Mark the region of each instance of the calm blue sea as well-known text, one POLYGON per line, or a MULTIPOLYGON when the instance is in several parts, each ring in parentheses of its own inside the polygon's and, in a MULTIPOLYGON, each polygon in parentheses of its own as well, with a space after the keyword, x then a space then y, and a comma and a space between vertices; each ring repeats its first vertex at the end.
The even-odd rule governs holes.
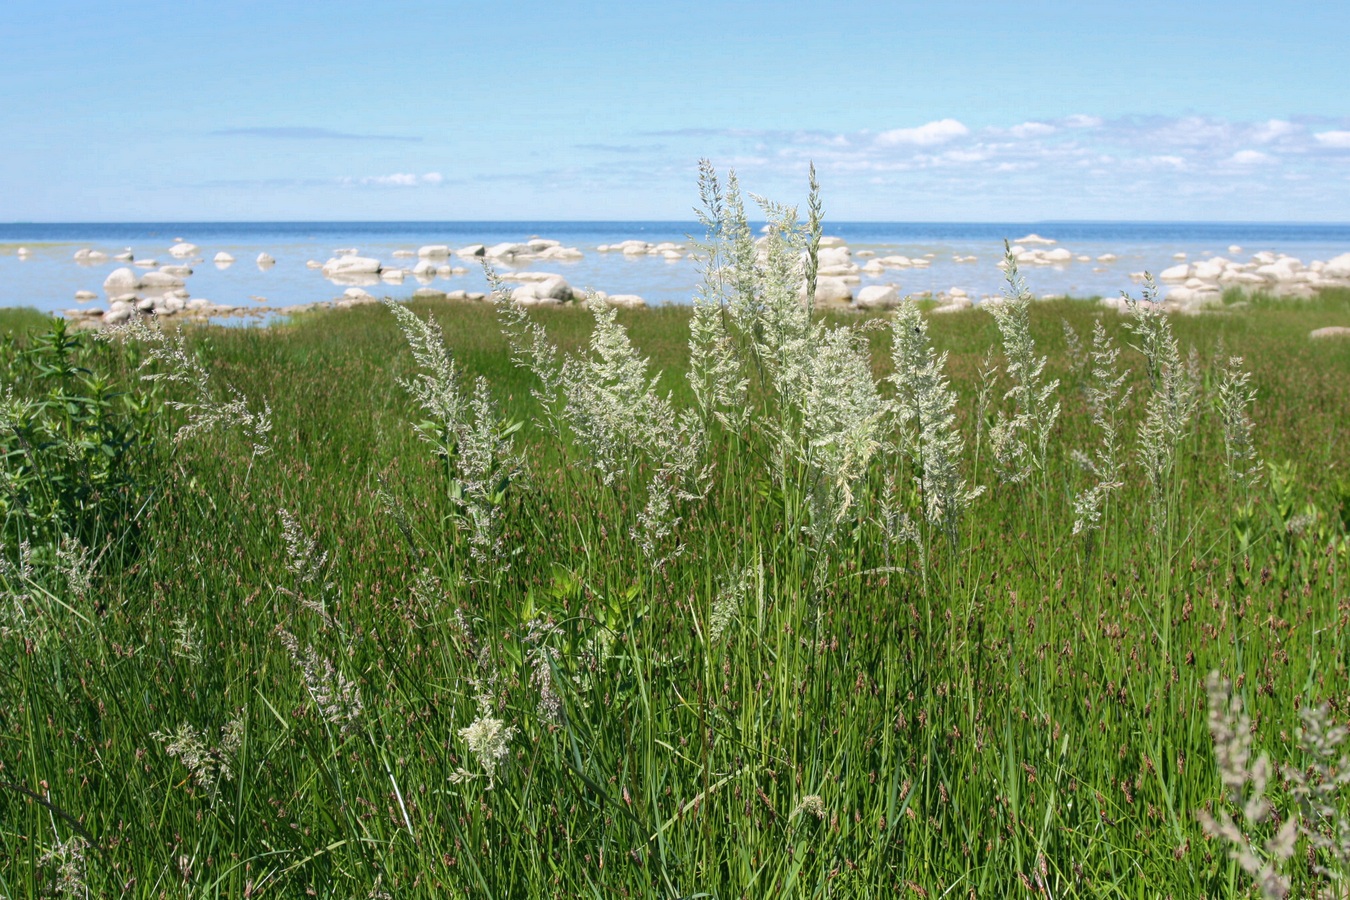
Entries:
MULTIPOLYGON (((304 264, 309 260, 326 261, 339 249, 354 248, 385 263, 410 268, 416 260, 393 257, 394 252, 430 244, 467 245, 547 237, 584 252, 578 261, 532 261, 525 268, 562 274, 574 287, 641 295, 651 304, 690 302, 700 278, 692 260, 597 252, 596 247, 631 239, 686 244, 701 232, 695 222, 539 222, 328 222, 72 223, 0 224, 0 306, 31 306, 50 312, 76 307, 75 291, 86 290, 100 294, 90 305, 107 305, 102 285, 108 273, 121 265, 110 257, 128 250, 139 260, 174 263, 167 250, 179 237, 201 247, 186 286, 191 295, 230 305, 280 306, 332 299, 344 291, 304 264), (71 258, 80 247, 101 250, 110 259, 85 265, 71 258), (218 251, 228 251, 238 261, 223 269, 210 262, 218 251), (274 268, 260 269, 254 261, 264 251, 278 260, 274 268), (26 258, 16 253, 19 245, 29 248, 26 258)), ((928 269, 892 270, 862 283, 894 283, 904 294, 960 288, 977 298, 1000 291, 1003 243, 1034 232, 1091 261, 1025 270, 1032 292, 1045 295, 1114 296, 1123 290, 1137 290, 1130 273, 1163 270, 1182 252, 1192 261, 1215 255, 1244 260, 1260 250, 1290 254, 1308 263, 1350 252, 1350 224, 1167 222, 1076 222, 1016 223, 827 223, 826 233, 843 238, 853 249, 931 259, 928 269), (1096 262, 1106 252, 1119 258, 1110 264, 1096 262)), ((451 258, 469 271, 430 283, 438 289, 482 290, 486 282, 479 266, 451 258)), ((410 277, 400 285, 384 283, 366 288, 377 295, 407 297, 422 284, 410 277)))

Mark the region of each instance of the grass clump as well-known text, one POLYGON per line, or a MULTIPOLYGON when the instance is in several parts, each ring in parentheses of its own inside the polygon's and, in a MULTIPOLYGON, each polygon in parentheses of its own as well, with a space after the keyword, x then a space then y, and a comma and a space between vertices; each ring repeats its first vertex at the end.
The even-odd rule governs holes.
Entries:
POLYGON ((86 625, 58 627, 40 647, 0 635, 12 667, 0 685, 0 893, 207 896, 1010 896, 1334 896, 1345 870, 1337 722, 1348 697, 1346 426, 1350 354, 1306 332, 1350 313, 1350 294, 1199 320, 1158 316, 1147 294, 1127 317, 1070 301, 1031 303, 1014 270, 999 310, 928 319, 915 303, 870 320, 815 313, 807 301, 822 212, 814 191, 807 215, 766 203, 767 234, 752 235, 737 184, 703 168, 705 285, 691 308, 615 312, 599 307, 531 314, 509 304, 360 308, 265 330, 205 330, 99 346, 148 358, 165 402, 154 434, 172 460, 139 534, 136 564, 114 578, 97 571, 84 586, 86 625))

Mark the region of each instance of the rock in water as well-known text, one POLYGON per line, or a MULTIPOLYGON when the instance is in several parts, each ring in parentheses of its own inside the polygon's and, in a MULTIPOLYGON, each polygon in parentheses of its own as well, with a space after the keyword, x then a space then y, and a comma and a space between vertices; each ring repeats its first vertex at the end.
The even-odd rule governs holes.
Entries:
POLYGON ((119 293, 137 290, 141 285, 140 278, 129 268, 124 267, 113 270, 107 277, 103 285, 104 289, 110 293, 119 293))
POLYGON ((856 296, 855 305, 863 309, 876 309, 891 308, 897 306, 901 303, 901 298, 895 288, 888 285, 871 285, 861 289, 856 296))

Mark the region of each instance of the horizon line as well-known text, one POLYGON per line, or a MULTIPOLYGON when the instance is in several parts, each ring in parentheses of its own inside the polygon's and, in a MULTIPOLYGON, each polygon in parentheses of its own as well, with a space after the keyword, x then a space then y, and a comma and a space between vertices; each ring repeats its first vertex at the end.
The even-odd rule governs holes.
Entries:
MULTIPOLYGON (((543 219, 330 219, 216 219, 132 220, 110 219, 88 220, 20 220, 0 222, 0 228, 28 226, 75 225, 139 225, 172 226, 239 224, 276 225, 346 224, 355 225, 389 224, 428 225, 621 224, 699 224, 697 220, 655 218, 543 219)), ((1350 227, 1350 220, 1296 219, 1139 219, 1053 218, 1049 219, 837 219, 823 223, 827 232, 831 225, 1112 225, 1312 225, 1350 227)), ((749 219, 749 224, 764 225, 765 220, 749 219)))

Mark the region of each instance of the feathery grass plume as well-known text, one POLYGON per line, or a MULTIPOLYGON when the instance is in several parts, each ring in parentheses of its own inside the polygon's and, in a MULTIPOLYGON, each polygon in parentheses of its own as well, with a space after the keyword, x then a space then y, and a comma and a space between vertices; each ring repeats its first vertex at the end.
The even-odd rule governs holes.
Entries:
POLYGON ((80 604, 91 592, 100 557, 93 557, 78 540, 62 534, 54 545, 35 548, 27 540, 19 542, 13 553, 8 546, 0 546, 0 637, 19 636, 35 647, 41 647, 56 630, 61 620, 73 618, 89 624, 89 619, 80 609, 80 604))
POLYGON ((90 550, 77 539, 68 535, 62 535, 57 543, 53 567, 71 601, 81 601, 88 598, 97 569, 98 559, 91 556, 90 550))
POLYGON ((742 218, 734 223, 716 175, 708 160, 700 160, 699 186, 701 205, 695 212, 706 233, 705 240, 694 243, 703 278, 693 300, 690 327, 690 358, 688 378, 706 426, 713 416, 735 432, 744 427, 749 417, 748 391, 749 383, 733 338, 727 327, 728 309, 739 292, 733 285, 741 284, 742 276, 736 270, 737 245, 742 239, 749 247, 743 252, 752 267, 754 251, 747 224, 742 218))
POLYGON ((1084 348, 1081 337, 1067 319, 1062 319, 1062 324, 1067 354, 1072 372, 1080 374, 1086 372, 1091 361, 1089 354, 1084 348))
POLYGON ((282 535, 286 550, 286 570, 295 578, 296 590, 281 589, 281 592, 298 600, 301 607, 315 613, 325 630, 342 631, 328 609, 328 595, 334 584, 325 580, 328 557, 327 551, 320 551, 317 541, 307 535, 297 519, 287 510, 283 508, 278 511, 282 524, 282 535))
POLYGON ((301 673, 309 694, 324 721, 337 726, 344 735, 355 731, 364 708, 358 685, 350 680, 327 659, 319 654, 310 644, 302 650, 297 637, 279 626, 275 631, 301 673))
POLYGON ((1216 816, 1203 809, 1197 812, 1197 818, 1207 833, 1230 844, 1230 855, 1252 879, 1266 900, 1282 900, 1289 895, 1290 880, 1280 871, 1293 855, 1298 829, 1297 817, 1289 816, 1275 834, 1262 844, 1256 844, 1247 832, 1262 825, 1273 812, 1265 793, 1274 770, 1265 754, 1252 761, 1250 718, 1245 714, 1240 697, 1232 691, 1229 683, 1215 672, 1207 678, 1209 722, 1220 777, 1231 803, 1241 808, 1246 830, 1221 808, 1216 816))
POLYGON ((714 645, 719 643, 739 614, 751 585, 751 570, 746 567, 733 577, 726 580, 711 607, 707 631, 707 644, 714 645))
POLYGON ((561 720, 562 700, 556 689, 553 671, 555 663, 560 659, 560 650, 551 642, 561 636, 561 630, 552 622, 543 618, 535 618, 526 623, 526 630, 521 642, 526 646, 525 659, 531 670, 530 683, 538 692, 537 712, 545 723, 558 724, 561 720))
POLYGON ((165 401, 170 408, 187 413, 187 422, 175 433, 174 442, 181 443, 194 435, 222 427, 238 427, 250 443, 254 458, 270 452, 271 410, 265 400, 261 411, 250 410, 246 397, 232 385, 224 384, 223 392, 228 399, 218 399, 209 373, 196 355, 188 351, 185 338, 181 331, 170 336, 156 323, 152 328, 137 316, 122 324, 101 332, 102 337, 134 341, 143 347, 146 355, 141 362, 142 380, 176 385, 184 388, 193 399, 165 401), (161 371, 150 371, 156 362, 163 367, 161 371))
POLYGON ((1124 385, 1127 373, 1117 370, 1119 350, 1113 343, 1100 321, 1094 324, 1092 348, 1088 356, 1091 367, 1085 389, 1087 404, 1092 420, 1101 438, 1090 454, 1074 451, 1074 458, 1095 480, 1094 484, 1078 492, 1074 500, 1075 520, 1072 533, 1078 534, 1092 531, 1100 527, 1104 509, 1110 494, 1124 485, 1120 479, 1126 462, 1122 457, 1116 419, 1124 410, 1132 389, 1124 385))
POLYGON ((824 820, 826 813, 826 808, 822 797, 817 794, 811 794, 802 797, 788 818, 792 819, 804 813, 815 816, 819 820, 824 820))
POLYGON ((64 841, 59 841, 45 850, 36 860, 36 865, 41 869, 52 868, 51 894, 55 896, 88 897, 87 870, 86 852, 90 845, 82 836, 75 835, 64 841))
POLYGON ((694 298, 690 323, 690 355, 688 379, 706 426, 710 419, 715 418, 732 431, 739 431, 748 423, 750 412, 748 397, 749 380, 745 375, 732 337, 726 328, 724 308, 708 288, 706 280, 694 298))
POLYGON ((519 428, 519 424, 500 424, 486 378, 476 378, 472 394, 466 395, 460 384, 458 369, 444 341, 443 333, 433 318, 423 319, 391 299, 384 303, 394 315, 420 370, 415 378, 399 381, 430 418, 415 426, 420 438, 432 445, 445 460, 458 513, 470 526, 467 538, 472 558, 482 565, 494 560, 505 565, 507 556, 502 552, 501 520, 506 491, 519 472, 521 462, 512 452, 512 437, 519 428))
POLYGON ((700 499, 706 490, 708 471, 702 464, 707 436, 697 416, 689 412, 678 414, 669 395, 662 396, 657 390, 660 375, 647 376, 648 361, 637 354, 624 328, 616 320, 617 310, 599 302, 588 302, 595 323, 588 349, 563 361, 562 387, 567 401, 561 415, 571 431, 587 451, 586 460, 607 486, 635 474, 644 462, 650 469, 644 505, 632 533, 649 559, 654 559, 680 519, 675 510, 675 501, 700 499))
POLYGON ((21 541, 18 546, 14 561, 10 559, 10 552, 0 553, 0 637, 18 636, 38 647, 44 642, 50 627, 46 613, 45 599, 38 584, 31 545, 28 541, 21 541))
POLYGON ((1154 528, 1160 530, 1166 524, 1168 515, 1167 493, 1171 483, 1179 444, 1185 438, 1198 401, 1195 381, 1182 361, 1179 347, 1157 297, 1157 289, 1150 275, 1146 280, 1140 301, 1124 294, 1130 317, 1125 325, 1140 341, 1136 347, 1145 357, 1151 391, 1137 438, 1139 458, 1148 480, 1154 528))
MULTIPOLYGON (((745 341, 758 378, 781 396, 792 399, 801 383, 799 366, 808 356, 802 352, 811 337, 810 298, 804 295, 804 281, 812 239, 797 221, 795 209, 757 198, 767 220, 764 237, 756 241, 752 235, 734 171, 728 174, 726 193, 722 193, 710 164, 702 162, 700 183, 705 209, 698 214, 708 233, 707 242, 699 247, 706 257, 703 296, 713 305, 724 308, 733 333, 745 341)), ((812 197, 812 209, 818 209, 818 197, 812 197)))
POLYGON ((1298 803, 1303 819, 1301 831, 1312 847, 1326 855, 1337 867, 1334 871, 1321 864, 1313 864, 1316 872, 1343 884, 1350 878, 1350 818, 1342 810, 1342 790, 1350 781, 1350 756, 1342 751, 1350 732, 1346 727, 1332 723, 1328 704, 1306 706, 1300 710, 1301 726, 1298 733, 1298 745, 1309 761, 1305 766, 1285 765, 1282 771, 1290 786, 1290 793, 1298 803))
POLYGON ((907 302, 900 307, 892 321, 892 353, 894 373, 889 377, 896 389, 891 406, 900 452, 908 458, 915 472, 914 479, 919 488, 926 521, 943 532, 952 544, 956 544, 960 518, 971 502, 983 492, 983 486, 968 489, 960 471, 960 458, 964 448, 954 412, 958 396, 949 386, 945 374, 947 353, 937 354, 929 341, 927 325, 915 303, 907 302))
POLYGON ((214 747, 210 745, 208 731, 197 729, 183 722, 175 732, 152 732, 151 737, 163 744, 165 753, 179 760, 196 783, 212 799, 218 796, 219 782, 234 780, 234 758, 243 744, 243 719, 234 719, 221 728, 220 739, 214 747))
POLYGON ((851 328, 821 329, 813 352, 802 371, 805 382, 801 387, 801 437, 795 444, 799 459, 811 476, 808 486, 813 514, 811 526, 820 544, 828 541, 853 504, 855 486, 865 474, 873 456, 881 449, 887 407, 873 379, 866 338, 851 328))
POLYGON ((986 304, 1000 330, 1006 359, 1005 370, 1012 383, 1003 398, 1013 406, 1011 416, 1002 410, 990 433, 996 468, 1001 479, 1009 483, 1022 482, 1034 471, 1044 471, 1050 435, 1060 412, 1060 403, 1053 399, 1059 384, 1058 378, 1041 383, 1047 357, 1035 355, 1035 344, 1030 332, 1030 306, 1032 297, 1018 269, 1016 257, 1007 249, 1004 260, 1005 282, 1002 301, 986 304))
MULTIPOLYGON (((498 771, 510 758, 509 742, 519 730, 514 726, 508 726, 503 720, 481 713, 469 726, 459 729, 458 734, 478 763, 487 779, 487 790, 493 789, 498 771)), ((477 776, 460 766, 451 777, 452 783, 462 783, 477 776)))
POLYGON ((543 413, 542 423, 557 440, 564 441, 565 420, 563 414, 566 398, 564 365, 557 347, 549 338, 544 328, 531 318, 526 307, 512 300, 510 291, 505 287, 489 264, 484 262, 484 270, 501 331, 510 344, 512 357, 516 367, 531 371, 538 382, 530 391, 543 413))
POLYGON ((697 248, 706 258, 704 273, 710 300, 728 310, 738 325, 753 328, 762 301, 757 292, 759 253, 745 211, 735 171, 729 172, 725 194, 710 162, 703 158, 699 164, 699 188, 702 207, 694 210, 707 234, 706 243, 700 243, 697 248))
POLYGON ((1223 367, 1215 401, 1222 422, 1225 448, 1225 467, 1233 483, 1249 494, 1259 481, 1264 467, 1256 452, 1253 439, 1254 425, 1248 412, 1255 399, 1256 391, 1251 384, 1251 374, 1242 370, 1243 359, 1237 356, 1230 356, 1223 367))
POLYGON ((174 640, 170 648, 171 653, 176 657, 195 665, 201 665, 204 657, 202 640, 196 627, 192 625, 185 614, 176 618, 173 623, 174 640))

